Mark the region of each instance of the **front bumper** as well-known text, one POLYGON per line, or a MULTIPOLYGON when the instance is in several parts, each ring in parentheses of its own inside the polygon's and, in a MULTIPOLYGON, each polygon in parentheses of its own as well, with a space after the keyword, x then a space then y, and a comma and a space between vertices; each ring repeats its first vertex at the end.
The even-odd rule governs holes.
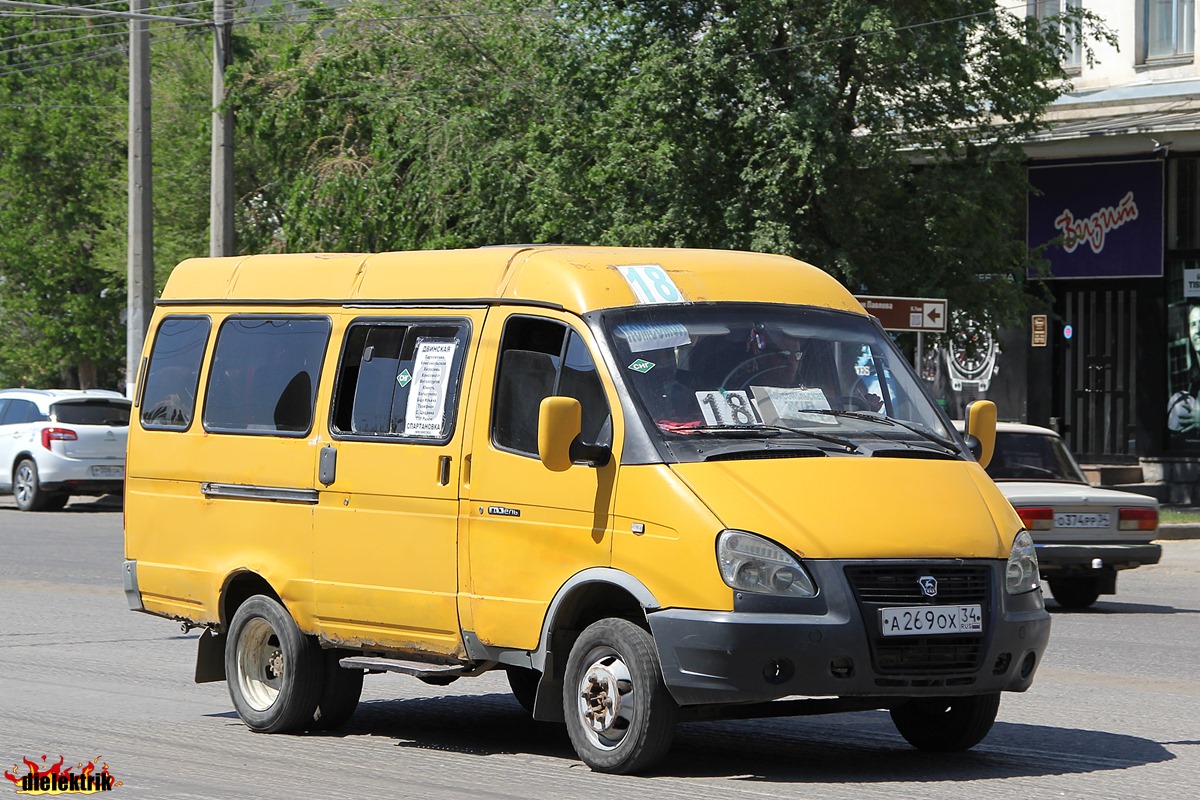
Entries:
MULTIPOLYGON (((720 612, 671 608, 648 615, 666 685, 679 705, 760 702, 788 696, 893 697, 972 695, 1006 691, 1025 691, 1030 685, 1049 639, 1050 621, 1039 591, 1016 596, 1006 595, 1003 585, 1004 562, 986 561, 923 562, 808 562, 807 566, 821 588, 821 602, 798 614, 785 611, 744 611, 720 612), (975 600, 964 596, 939 602, 950 604, 979 602, 984 618, 983 630, 978 634, 904 637, 882 637, 878 609, 889 606, 920 605, 920 601, 882 599, 854 585, 853 568, 899 570, 898 575, 974 570, 977 584, 986 580, 986 591, 975 600)), ((909 591, 906 577, 895 582, 909 591)), ((925 604, 938 605, 938 598, 929 598, 925 604)))

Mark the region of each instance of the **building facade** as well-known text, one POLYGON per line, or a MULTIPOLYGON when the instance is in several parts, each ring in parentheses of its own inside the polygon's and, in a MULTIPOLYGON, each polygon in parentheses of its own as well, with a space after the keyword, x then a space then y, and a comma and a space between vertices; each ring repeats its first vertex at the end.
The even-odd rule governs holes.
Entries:
MULTIPOLYGON (((1073 87, 1047 110, 1048 128, 1026 144, 1029 174, 1034 190, 1027 201, 1028 246, 1040 249, 1051 266, 1045 282, 1051 296, 1034 309, 1024 328, 968 348, 951 346, 926 358, 925 377, 953 394, 959 405, 964 397, 987 396, 998 401, 1001 416, 1056 428, 1102 483, 1153 483, 1161 500, 1200 503, 1200 72, 1195 57, 1196 10, 1194 0, 1079 0, 1118 35, 1119 47, 1092 42, 1096 62, 1089 65, 1080 47, 1066 61, 1073 87)), ((1028 10, 1034 15, 1057 15, 1061 0, 1034 0, 1028 10)))

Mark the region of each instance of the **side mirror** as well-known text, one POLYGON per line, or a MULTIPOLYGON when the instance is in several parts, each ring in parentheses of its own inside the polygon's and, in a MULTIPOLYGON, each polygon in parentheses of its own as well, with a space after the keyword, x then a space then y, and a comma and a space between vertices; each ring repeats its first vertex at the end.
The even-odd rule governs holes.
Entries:
POLYGON ((543 399, 539 407, 538 430, 538 452, 540 460, 549 469, 557 472, 566 471, 575 463, 583 462, 593 466, 605 466, 611 456, 611 449, 607 444, 583 442, 581 438, 582 420, 582 409, 579 400, 569 397, 555 396, 543 399))
POLYGON ((539 409, 538 426, 538 452, 540 460, 548 469, 558 472, 567 470, 572 466, 571 445, 581 433, 582 419, 582 408, 578 400, 570 397, 553 396, 542 399, 539 409))
POLYGON ((994 402, 986 400, 979 400, 971 403, 967 406, 966 433, 968 437, 967 443, 975 455, 980 466, 986 468, 990 462, 994 452, 996 433, 997 409, 994 402))

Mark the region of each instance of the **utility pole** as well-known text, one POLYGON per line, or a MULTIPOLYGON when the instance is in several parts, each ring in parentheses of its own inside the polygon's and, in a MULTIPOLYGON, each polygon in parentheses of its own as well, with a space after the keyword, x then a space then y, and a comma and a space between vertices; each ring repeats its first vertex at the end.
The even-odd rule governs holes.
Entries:
POLYGON ((214 47, 213 52, 212 119, 210 217, 210 257, 234 255, 233 164, 233 113, 221 107, 225 99, 224 72, 231 62, 231 41, 232 25, 229 15, 228 0, 214 0, 214 47))
MULTIPOLYGON (((149 23, 141 19, 130 19, 129 141, 128 148, 128 230, 126 396, 132 398, 135 392, 141 354, 153 306, 154 294, 152 175, 151 142, 151 103, 149 69, 149 23)), ((147 0, 130 0, 130 12, 143 15, 147 0)))

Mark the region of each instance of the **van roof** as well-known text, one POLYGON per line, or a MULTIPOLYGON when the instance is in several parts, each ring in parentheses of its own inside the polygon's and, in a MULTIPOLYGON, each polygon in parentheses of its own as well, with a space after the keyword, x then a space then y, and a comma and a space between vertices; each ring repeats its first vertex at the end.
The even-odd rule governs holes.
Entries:
POLYGON ((280 254, 188 259, 175 267, 158 302, 173 305, 228 304, 359 304, 428 305, 509 302, 560 307, 576 313, 638 304, 637 297, 617 266, 660 265, 688 302, 751 301, 809 305, 866 313, 852 295, 832 277, 812 265, 784 256, 746 252, 692 249, 614 248, 547 245, 513 245, 464 250, 392 252, 373 254, 280 254))

